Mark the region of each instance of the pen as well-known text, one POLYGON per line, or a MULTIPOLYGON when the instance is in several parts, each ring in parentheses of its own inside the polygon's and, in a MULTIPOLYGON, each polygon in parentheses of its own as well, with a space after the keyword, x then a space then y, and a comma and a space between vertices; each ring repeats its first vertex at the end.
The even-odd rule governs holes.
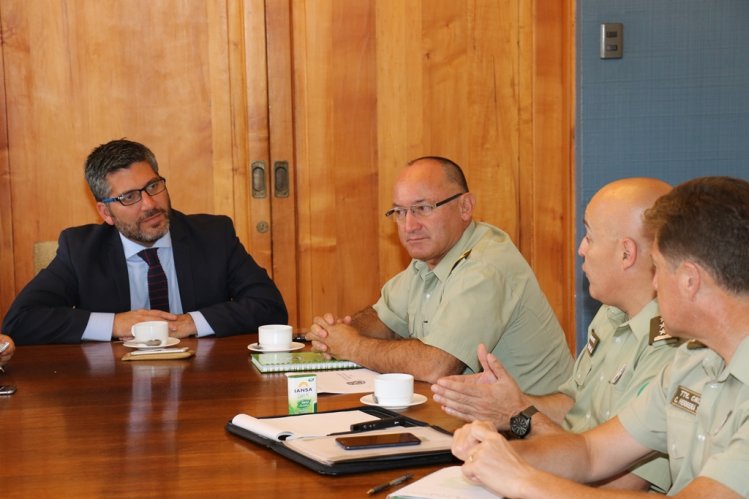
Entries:
POLYGON ((360 423, 351 424, 349 431, 331 433, 327 436, 342 435, 353 433, 357 433, 388 428, 390 427, 401 426, 407 421, 405 417, 401 416, 395 416, 397 417, 384 418, 372 421, 360 423))
POLYGON ((384 418, 367 422, 351 424, 350 429, 353 432, 360 432, 386 428, 403 425, 406 421, 405 417, 401 416, 395 416, 397 417, 384 418))
POLYGON ((374 487, 368 490, 367 493, 368 495, 372 495, 380 492, 386 489, 403 483, 408 480, 409 480, 414 476, 411 474, 407 474, 396 478, 388 482, 374 487))

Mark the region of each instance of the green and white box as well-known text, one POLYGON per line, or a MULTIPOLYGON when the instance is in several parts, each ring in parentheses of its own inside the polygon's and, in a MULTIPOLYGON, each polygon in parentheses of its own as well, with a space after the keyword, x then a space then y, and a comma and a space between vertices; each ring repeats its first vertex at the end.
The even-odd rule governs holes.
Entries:
POLYGON ((316 375, 308 373, 287 373, 288 383, 288 410, 289 414, 298 414, 313 413, 317 412, 317 398, 316 375))

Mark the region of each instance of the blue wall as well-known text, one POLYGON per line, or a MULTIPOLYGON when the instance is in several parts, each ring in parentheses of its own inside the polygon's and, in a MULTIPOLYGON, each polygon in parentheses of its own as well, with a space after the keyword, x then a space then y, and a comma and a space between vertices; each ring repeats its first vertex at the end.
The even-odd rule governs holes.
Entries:
MULTIPOLYGON (((697 176, 726 175, 749 179, 749 10, 749 0, 577 0, 577 110, 576 163, 577 235, 583 234, 582 221, 585 206, 596 191, 611 180, 632 176, 657 177, 674 184, 697 176), (599 59, 600 23, 619 22, 624 24, 623 59, 599 59)), ((585 340, 587 327, 599 305, 587 295, 588 284, 579 268, 582 262, 578 256, 576 288, 578 352, 585 340)))

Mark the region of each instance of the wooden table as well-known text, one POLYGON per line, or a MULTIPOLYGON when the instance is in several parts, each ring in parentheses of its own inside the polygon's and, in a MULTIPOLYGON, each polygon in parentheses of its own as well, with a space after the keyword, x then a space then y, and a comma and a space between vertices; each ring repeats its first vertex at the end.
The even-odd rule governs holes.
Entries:
MULTIPOLYGON (((369 488, 403 474, 398 470, 334 477, 319 475, 276 454, 226 432, 224 424, 240 412, 262 417, 287 413, 286 378, 281 374, 260 375, 249 361, 247 345, 257 340, 256 334, 217 339, 188 339, 181 342, 197 352, 194 358, 183 360, 123 362, 119 359, 130 350, 119 343, 21 346, 0 378, 0 383, 18 386, 16 395, 0 398, 0 497, 169 497, 173 496, 226 497, 362 497, 369 488)), ((403 414, 453 430, 463 423, 443 413, 431 398, 428 383, 416 383, 415 391, 428 396, 427 403, 404 410, 403 414)), ((318 411, 360 406, 359 395, 319 395, 318 411)), ((441 467, 436 466, 410 469, 417 479, 441 467)))

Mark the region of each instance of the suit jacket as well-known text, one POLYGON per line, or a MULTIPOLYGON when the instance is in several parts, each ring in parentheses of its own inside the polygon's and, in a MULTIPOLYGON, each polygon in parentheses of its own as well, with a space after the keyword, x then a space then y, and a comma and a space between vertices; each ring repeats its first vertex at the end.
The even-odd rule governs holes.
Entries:
MULTIPOLYGON (((73 343, 80 342, 91 312, 127 312, 131 308, 128 274, 123 248, 117 229, 107 224, 91 224, 64 230, 60 236, 57 254, 48 267, 37 274, 17 296, 3 322, 3 331, 20 344, 57 343, 73 343)), ((260 324, 286 324, 288 317, 282 296, 263 268, 259 267, 237 238, 232 222, 228 217, 209 215, 188 215, 172 210, 170 226, 175 266, 183 311, 200 311, 218 336, 255 332, 260 324)))

